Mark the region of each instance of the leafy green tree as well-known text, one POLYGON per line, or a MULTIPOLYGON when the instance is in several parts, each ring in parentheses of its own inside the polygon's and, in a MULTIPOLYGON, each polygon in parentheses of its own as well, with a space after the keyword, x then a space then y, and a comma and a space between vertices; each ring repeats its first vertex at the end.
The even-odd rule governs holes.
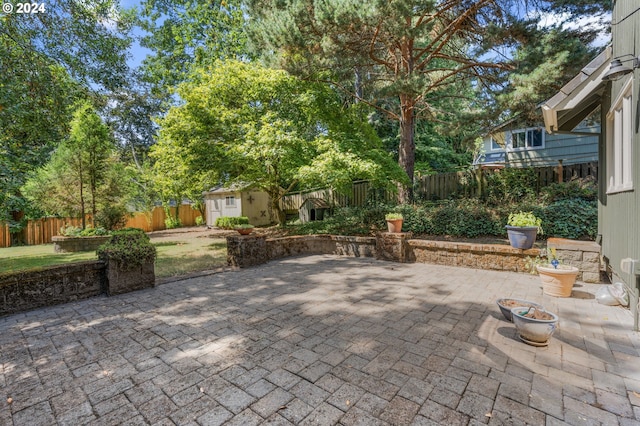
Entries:
POLYGON ((94 2, 76 2, 72 0, 55 0, 41 3, 45 9, 36 14, 0 14, 0 108, 0 221, 8 222, 12 230, 12 241, 18 241, 27 215, 38 214, 22 195, 20 189, 24 184, 29 173, 45 164, 53 151, 69 134, 74 104, 82 100, 110 93, 128 83, 128 68, 126 62, 126 53, 130 43, 128 34, 131 15, 118 10, 117 2, 109 0, 94 2))
POLYGON ((239 59, 246 56, 246 37, 244 29, 246 13, 240 0, 214 0, 207 2, 195 2, 184 0, 143 0, 138 16, 138 24, 149 34, 141 39, 141 45, 154 52, 143 61, 142 70, 146 81, 152 84, 155 93, 165 97, 170 104, 174 99, 165 96, 178 84, 186 79, 194 66, 203 66, 212 65, 216 60, 231 59, 239 59))
POLYGON ((75 111, 71 125, 70 136, 59 145, 53 154, 51 160, 25 183, 23 190, 27 198, 47 213, 63 215, 78 216, 82 218, 82 228, 86 227, 86 213, 90 212, 92 216, 92 225, 96 226, 100 206, 104 208, 115 204, 122 181, 113 139, 110 130, 102 121, 90 104, 84 103, 75 111))
MULTIPOLYGON (((402 174, 390 157, 381 150, 379 140, 360 112, 342 106, 340 98, 328 87, 301 81, 284 72, 235 61, 218 62, 215 67, 198 69, 190 80, 179 87, 178 93, 185 103, 170 109, 166 117, 160 120, 160 142, 152 148, 152 155, 163 168, 175 161, 182 170, 166 180, 181 182, 180 176, 207 176, 210 185, 233 183, 253 186, 265 190, 270 196, 272 212, 281 223, 284 219, 279 207, 279 201, 286 191, 299 185, 326 184, 336 188, 345 188, 355 178, 370 178, 384 185, 402 179, 402 174)), ((183 186, 171 190, 173 197, 186 194, 186 181, 183 186)), ((159 167, 158 174, 171 171, 159 167)))

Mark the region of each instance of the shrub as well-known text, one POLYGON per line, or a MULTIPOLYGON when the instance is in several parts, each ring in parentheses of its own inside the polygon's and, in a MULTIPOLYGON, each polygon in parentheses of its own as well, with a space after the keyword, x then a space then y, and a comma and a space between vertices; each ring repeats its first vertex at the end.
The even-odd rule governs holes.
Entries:
POLYGON ((526 198, 532 198, 536 196, 537 178, 534 169, 530 168, 506 168, 487 175, 487 200, 494 205, 499 205, 505 202, 519 202, 526 198))
POLYGON ((597 235, 597 227, 598 220, 597 205, 597 201, 590 201, 579 198, 558 200, 545 207, 541 207, 537 213, 542 219, 543 226, 549 236, 573 239, 588 239, 593 240, 597 235))
POLYGON ((195 219, 195 223, 197 226, 201 226, 204 225, 205 221, 204 217, 202 216, 197 216, 195 219))
POLYGON ((122 270, 129 270, 137 268, 146 263, 154 262, 157 254, 156 247, 152 245, 148 236, 141 229, 133 228, 126 228, 119 231, 114 231, 110 241, 104 244, 97 250, 97 254, 100 259, 107 262, 112 261, 118 262, 122 270))
POLYGON ((222 216, 224 217, 217 218, 215 224, 216 227, 224 229, 234 229, 234 226, 239 225, 245 224, 249 224, 249 220, 248 217, 230 217, 222 216))
POLYGON ((597 200, 597 185, 593 177, 586 177, 588 178, 575 179, 568 182, 558 183, 554 183, 545 187, 540 190, 540 200, 546 203, 552 203, 559 200, 578 198, 586 200, 597 200))
POLYGON ((165 220, 165 225, 166 229, 173 229, 181 227, 182 225, 180 218, 169 215, 168 215, 165 220))
POLYGON ((498 235, 502 234, 502 228, 500 218, 491 210, 481 203, 476 200, 465 200, 463 199, 455 202, 449 202, 437 207, 432 214, 431 223, 431 233, 441 235, 445 235, 467 237, 471 238, 484 235, 498 235))
POLYGON ((72 225, 63 226, 60 230, 60 235, 64 236, 75 237, 93 236, 108 235, 109 233, 107 230, 101 227, 93 228, 91 227, 83 229, 72 225))

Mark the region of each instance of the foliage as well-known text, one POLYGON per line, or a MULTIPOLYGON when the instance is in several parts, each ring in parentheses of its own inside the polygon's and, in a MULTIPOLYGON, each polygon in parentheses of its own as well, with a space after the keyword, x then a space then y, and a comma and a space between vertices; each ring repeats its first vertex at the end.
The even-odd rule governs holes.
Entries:
POLYGON ((430 234, 456 236, 472 238, 487 235, 496 235, 503 232, 497 232, 500 227, 500 218, 480 203, 473 200, 459 200, 455 202, 448 202, 434 208, 431 213, 430 222, 430 227, 425 231, 430 234))
POLYGON ((522 227, 537 227, 540 234, 544 233, 543 232, 541 227, 542 219, 538 218, 531 212, 523 212, 521 211, 516 213, 510 213, 508 219, 507 223, 509 226, 522 227))
MULTIPOLYGON (((493 107, 498 115, 504 111, 515 114, 525 108, 534 109, 547 93, 554 91, 588 62, 593 52, 585 47, 595 34, 590 29, 570 30, 539 24, 540 17, 517 9, 522 5, 529 8, 529 1, 507 0, 462 0, 440 1, 427 0, 372 2, 334 0, 250 0, 248 14, 252 17, 250 31, 253 44, 263 57, 297 75, 331 84, 356 101, 367 104, 398 124, 399 142, 397 148, 398 161, 408 176, 408 185, 400 193, 401 202, 410 202, 415 165, 417 124, 419 120, 448 124, 475 122, 473 118, 488 107, 493 107), (496 98, 496 93, 503 93, 503 102, 496 98)), ((586 10, 568 7, 567 12, 582 13, 586 10)), ((577 2, 556 0, 562 6, 577 2)), ((425 159, 418 166, 426 169, 425 159)))
POLYGON ((141 39, 141 45, 154 52, 144 60, 142 67, 144 79, 152 84, 155 92, 163 95, 164 99, 171 102, 169 95, 173 87, 187 79, 192 68, 210 65, 217 60, 247 58, 246 39, 244 28, 246 14, 240 0, 215 0, 208 2, 192 2, 185 0, 164 1, 158 0, 143 0, 138 16, 138 24, 148 33, 141 39))
POLYGON ((75 237, 94 236, 99 236, 108 235, 109 233, 106 229, 101 227, 93 228, 91 227, 83 229, 72 225, 61 227, 60 231, 60 235, 65 236, 75 237))
POLYGON ((593 240, 597 235, 597 225, 598 221, 597 202, 585 200, 581 198, 572 198, 568 199, 562 199, 540 208, 536 214, 541 218, 547 234, 555 237, 575 239, 588 239, 593 240))
POLYGON ((216 219, 215 226, 222 229, 234 229, 235 225, 240 225, 249 224, 249 220, 248 217, 230 217, 224 216, 216 219))
POLYGON ((503 205, 504 203, 517 202, 535 197, 537 188, 537 179, 534 168, 506 168, 486 175, 487 185, 487 200, 492 204, 499 205, 503 205))
POLYGON ((197 226, 201 226, 205 224, 205 220, 203 216, 197 216, 195 219, 195 223, 197 226))
POLYGON ((181 227, 182 225, 181 219, 179 217, 175 217, 170 215, 167 215, 164 222, 165 222, 166 229, 173 229, 181 227))
POLYGON ((575 179, 567 182, 559 183, 554 183, 540 189, 540 199, 545 203, 550 203, 566 199, 578 198, 589 201, 595 201, 597 198, 597 185, 595 179, 591 178, 586 178, 582 179, 575 179))
POLYGON ((147 263, 154 262, 157 255, 156 247, 151 243, 149 237, 141 229, 133 228, 125 228, 125 229, 113 232, 110 241, 101 246, 97 251, 98 258, 106 262, 113 261, 118 262, 122 270, 131 270, 141 266, 147 263))
POLYGON ((242 224, 236 225, 232 228, 237 229, 253 229, 254 227, 254 225, 250 224, 246 223, 248 224, 242 224))
POLYGON ((302 81, 283 72, 236 61, 217 62, 212 68, 200 68, 194 71, 191 80, 181 85, 178 92, 185 104, 171 108, 166 117, 159 121, 161 128, 158 144, 153 147, 151 155, 155 160, 154 170, 158 178, 158 190, 175 199, 193 189, 192 193, 202 193, 204 183, 227 183, 245 186, 249 184, 268 193, 270 200, 270 213, 275 213, 280 223, 284 219, 278 203, 284 193, 298 185, 304 187, 323 185, 344 191, 354 179, 369 179, 380 185, 392 186, 392 182, 402 179, 402 174, 389 155, 382 151, 379 140, 357 107, 344 108, 336 92, 328 87, 302 81))
POLYGON ((403 215, 400 213, 387 213, 385 216, 385 220, 394 220, 403 219, 403 215))
POLYGON ((21 190, 28 199, 46 213, 70 217, 81 217, 85 228, 85 213, 92 212, 94 228, 98 220, 102 226, 112 229, 122 223, 125 215, 126 193, 125 173, 115 153, 115 147, 109 128, 104 124, 90 104, 84 103, 77 108, 72 121, 70 136, 59 145, 46 165, 35 171, 21 190))

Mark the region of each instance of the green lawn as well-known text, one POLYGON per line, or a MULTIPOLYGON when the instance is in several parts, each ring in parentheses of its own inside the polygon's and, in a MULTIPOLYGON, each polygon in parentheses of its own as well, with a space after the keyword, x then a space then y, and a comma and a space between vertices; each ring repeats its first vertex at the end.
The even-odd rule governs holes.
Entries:
MULTIPOLYGON (((182 238, 176 237, 180 240, 155 242, 158 253, 155 271, 158 278, 182 275, 187 273, 211 269, 222 266, 226 263, 226 243, 224 239, 204 238, 182 238)), ((69 253, 55 253, 52 243, 44 245, 0 248, 0 273, 22 271, 41 267, 80 261, 97 259, 95 252, 69 253)))

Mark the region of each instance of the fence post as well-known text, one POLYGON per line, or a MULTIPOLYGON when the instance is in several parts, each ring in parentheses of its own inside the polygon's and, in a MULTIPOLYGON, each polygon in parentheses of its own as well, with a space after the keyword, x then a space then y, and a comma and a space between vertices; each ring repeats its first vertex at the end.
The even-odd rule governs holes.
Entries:
POLYGON ((558 183, 562 183, 563 181, 563 161, 564 160, 560 159, 558 161, 557 171, 558 177, 558 183))

